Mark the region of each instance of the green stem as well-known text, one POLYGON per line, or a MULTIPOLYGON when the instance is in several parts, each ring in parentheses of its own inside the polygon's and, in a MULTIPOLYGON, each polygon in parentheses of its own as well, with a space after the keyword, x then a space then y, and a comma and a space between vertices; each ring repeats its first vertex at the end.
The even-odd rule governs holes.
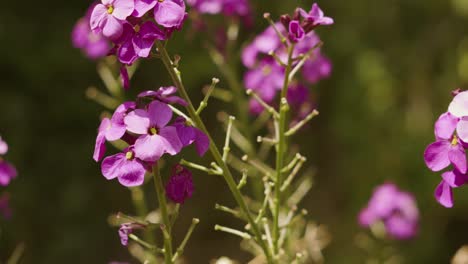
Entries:
POLYGON ((161 176, 159 173, 159 168, 156 163, 153 167, 153 175, 155 187, 162 219, 164 226, 162 227, 168 235, 164 235, 164 253, 165 263, 168 264, 174 263, 172 261, 172 243, 170 233, 171 235, 171 223, 169 218, 166 198, 161 176))
MULTIPOLYGON (((141 187, 134 187, 129 189, 131 193, 132 200, 137 214, 143 221, 145 221, 148 211, 145 200, 144 198, 145 198, 143 190, 141 187)), ((143 234, 144 239, 150 243, 155 243, 154 236, 152 236, 151 231, 152 230, 146 229, 145 230, 143 234)))
POLYGON ((215 161, 221 168, 223 172, 222 175, 235 199, 251 227, 252 231, 256 238, 257 242, 263 250, 268 262, 268 263, 274 263, 270 252, 266 244, 262 238, 262 235, 258 226, 255 222, 250 211, 247 206, 242 196, 241 192, 237 189, 237 185, 227 164, 223 161, 222 157, 218 149, 214 143, 211 136, 199 115, 196 114, 196 111, 187 92, 181 80, 180 75, 174 67, 167 51, 161 42, 156 42, 157 47, 160 52, 162 60, 175 85, 178 89, 178 91, 182 98, 187 101, 188 105, 186 108, 195 125, 206 134, 210 141, 209 149, 215 161))
POLYGON ((282 173, 285 153, 287 149, 286 148, 285 136, 287 113, 289 108, 286 99, 287 91, 289 84, 289 75, 292 69, 292 56, 294 49, 294 45, 288 45, 288 57, 287 64, 285 72, 285 77, 283 87, 281 91, 280 104, 279 108, 280 114, 278 127, 277 132, 276 161, 276 174, 274 194, 273 233, 274 252, 279 254, 279 218, 281 202, 281 188, 283 180, 282 173))

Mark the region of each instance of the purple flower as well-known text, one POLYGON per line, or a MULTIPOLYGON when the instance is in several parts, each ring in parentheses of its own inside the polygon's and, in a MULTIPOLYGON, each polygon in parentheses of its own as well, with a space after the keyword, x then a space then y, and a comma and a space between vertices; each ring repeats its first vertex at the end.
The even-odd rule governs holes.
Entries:
POLYGON ((187 2, 190 6, 198 11, 198 12, 206 14, 218 14, 222 12, 223 8, 224 0, 187 0, 187 2))
POLYGON ((148 21, 140 25, 133 26, 129 23, 125 23, 123 26, 123 32, 118 42, 121 43, 117 51, 117 56, 120 62, 128 65, 132 64, 139 58, 147 58, 154 44, 155 40, 165 40, 165 35, 152 21, 148 21))
POLYGON ((467 165, 464 147, 457 136, 454 133, 460 119, 447 112, 440 116, 435 125, 436 142, 429 145, 424 152, 424 158, 427 166, 433 171, 439 171, 447 167, 452 163, 456 169, 463 174, 467 172, 467 165))
POLYGON ((176 128, 172 126, 166 126, 172 117, 172 110, 166 104, 159 101, 153 101, 148 105, 147 110, 137 109, 129 113, 124 119, 124 121, 128 131, 135 134, 140 135, 135 143, 135 149, 136 157, 142 160, 152 162, 159 160, 164 153, 169 153, 170 155, 174 155, 181 151, 182 145, 178 136, 176 128))
POLYGON ((97 4, 94 8, 91 15, 90 20, 90 25, 92 30, 96 32, 102 32, 103 35, 109 38, 114 39, 119 38, 122 33, 123 29, 122 25, 125 19, 133 13, 134 9, 134 1, 122 0, 101 0, 101 4, 97 4))
POLYGON ((284 81, 284 68, 279 65, 272 59, 265 58, 260 63, 257 67, 246 72, 244 76, 244 84, 247 89, 250 89, 256 92, 266 101, 271 101, 274 97, 277 91, 281 89, 284 81))
POLYGON ((311 10, 308 12, 301 8, 299 8, 299 12, 304 19, 308 22, 312 23, 312 26, 325 25, 332 25, 334 22, 332 18, 324 16, 324 13, 320 8, 316 2, 312 6, 311 10))
POLYGON ((17 172, 14 166, 9 163, 1 158, 0 156, 0 186, 7 186, 10 182, 12 179, 16 178, 17 174, 17 172))
POLYGON ((459 172, 456 169, 451 171, 447 171, 442 174, 442 180, 435 190, 434 194, 436 199, 439 203, 445 207, 449 208, 453 207, 454 202, 453 199, 452 189, 462 186, 468 182, 468 176, 459 172))
POLYGON ((187 0, 188 4, 198 11, 199 13, 206 14, 218 14, 222 13, 227 16, 231 16, 248 17, 251 12, 250 7, 247 0, 187 0))
POLYGON ((128 223, 124 223, 123 225, 122 223, 118 231, 118 232, 120 239, 122 245, 124 246, 128 246, 128 236, 133 232, 132 225, 128 223))
POLYGON ((178 164, 173 167, 173 174, 166 185, 166 194, 169 199, 176 203, 183 204, 185 200, 191 197, 194 189, 193 184, 192 177, 192 173, 181 165, 178 164))
POLYGON ((410 194, 399 190, 394 184, 386 183, 376 188, 366 208, 362 209, 359 215, 359 223, 365 227, 372 225, 378 221, 382 221, 386 229, 386 232, 392 237, 398 239, 408 239, 413 237, 417 234, 419 214, 414 197, 410 194))
POLYGON ((5 155, 8 151, 8 146, 6 142, 2 140, 1 136, 0 138, 0 155, 5 155))
POLYGON ((147 170, 146 166, 143 161, 135 157, 135 153, 132 147, 125 150, 121 153, 107 157, 103 161, 101 165, 101 171, 103 175, 106 179, 111 180, 117 178, 120 183, 124 186, 129 187, 138 186, 144 183, 144 177, 147 170))
POLYGON ((154 8, 154 17, 157 23, 162 26, 166 28, 180 28, 186 16, 185 8, 185 4, 183 0, 156 0, 154 8))
MULTIPOLYGON (((254 39, 252 43, 245 47, 242 52, 242 61, 245 66, 249 68, 254 67, 257 61, 258 55, 262 54, 266 54, 277 49, 281 46, 281 41, 277 34, 272 26, 270 26, 254 39)), ((276 28, 285 30, 280 23, 276 23, 276 28)))
POLYGON ((304 30, 301 26, 299 22, 300 21, 294 20, 289 23, 289 29, 288 36, 289 40, 293 43, 296 43, 300 41, 304 38, 305 34, 304 30))
POLYGON ((75 48, 81 49, 86 56, 91 59, 97 59, 105 56, 109 53, 110 47, 108 41, 104 38, 102 34, 91 31, 89 23, 89 18, 85 17, 78 20, 73 29, 72 34, 72 43, 75 48))
POLYGON ((177 88, 173 86, 170 86, 166 87, 161 87, 156 91, 149 90, 147 91, 142 92, 138 94, 138 98, 143 98, 147 97, 150 98, 154 100, 158 100, 167 104, 178 104, 183 106, 187 106, 187 102, 183 99, 177 96, 173 95, 177 92, 177 88))
POLYGON ((107 118, 103 118, 99 127, 94 150, 93 158, 96 162, 102 159, 104 155, 105 151, 105 141, 115 141, 122 138, 126 131, 126 127, 124 123, 124 118, 129 110, 133 110, 136 106, 134 102, 123 102, 115 111, 111 119, 107 118))
POLYGON ((0 214, 6 219, 10 219, 12 215, 12 211, 9 204, 10 198, 10 197, 9 193, 3 193, 0 197, 0 214))
POLYGON ((203 156, 207 151, 209 147, 210 143, 209 138, 199 129, 187 124, 185 119, 179 116, 174 123, 175 128, 176 127, 178 135, 183 147, 185 147, 194 143, 197 152, 199 156, 203 156))
POLYGON ((318 54, 317 57, 306 61, 303 66, 302 70, 302 74, 304 77, 304 79, 313 84, 318 82, 319 80, 327 78, 331 75, 332 67, 331 61, 327 58, 321 54, 318 54))

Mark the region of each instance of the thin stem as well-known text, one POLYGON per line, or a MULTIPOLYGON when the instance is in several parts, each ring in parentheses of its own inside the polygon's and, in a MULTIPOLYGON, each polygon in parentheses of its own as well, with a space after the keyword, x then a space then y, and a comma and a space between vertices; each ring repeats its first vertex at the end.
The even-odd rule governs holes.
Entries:
POLYGON ((286 136, 290 136, 297 132, 300 129, 308 122, 320 113, 316 110, 313 110, 311 113, 306 116, 306 118, 305 118, 299 122, 293 127, 288 130, 285 134, 286 136))
POLYGON ((171 223, 169 218, 165 190, 162 181, 161 176, 159 173, 159 168, 157 162, 153 167, 153 174, 154 182, 160 210, 164 226, 163 229, 163 233, 165 230, 168 234, 164 234, 164 256, 166 264, 172 264, 172 243, 170 234, 171 232, 171 223))
POLYGON ((19 263, 19 262, 23 255, 25 249, 25 245, 24 243, 20 243, 15 249, 10 257, 7 262, 7 264, 15 264, 19 263))
POLYGON ((235 235, 236 235, 244 239, 250 240, 252 237, 247 233, 234 229, 218 225, 215 225, 215 230, 217 231, 221 231, 235 235))
POLYGON ((202 102, 201 101, 196 113, 199 114, 208 106, 208 101, 211 95, 215 88, 217 83, 219 83, 219 79, 213 77, 212 82, 206 93, 204 98, 202 102))
POLYGON ((178 89, 178 91, 183 99, 187 101, 188 105, 186 108, 195 125, 206 134, 210 141, 209 149, 215 161, 221 168, 223 172, 222 176, 223 176, 229 188, 240 208, 242 212, 245 216, 259 244, 262 248, 269 264, 273 262, 271 254, 268 248, 262 239, 262 235, 258 226, 255 222, 240 191, 239 191, 229 168, 223 160, 221 155, 218 149, 214 143, 210 134, 204 124, 199 115, 197 115, 194 107, 188 94, 185 89, 180 76, 180 72, 174 67, 167 51, 161 42, 156 42, 157 47, 160 52, 162 60, 175 85, 178 89))
POLYGON ((199 222, 199 219, 195 218, 194 218, 192 219, 192 223, 189 229, 182 242, 177 249, 177 250, 172 259, 172 262, 175 262, 179 256, 183 253, 184 249, 194 230, 194 229, 199 222))
POLYGON ((285 74, 283 86, 281 92, 279 111, 279 119, 276 138, 277 136, 276 157, 276 174, 274 194, 274 202, 273 225, 273 235, 274 251, 277 255, 279 252, 279 218, 281 202, 281 188, 283 180, 282 173, 284 160, 284 156, 286 151, 286 144, 285 135, 287 114, 289 107, 286 98, 288 88, 289 84, 289 75, 292 69, 292 56, 294 49, 294 44, 288 46, 288 54, 287 65, 285 70, 285 74))
POLYGON ((226 163, 230 149, 229 143, 230 143, 231 134, 233 122, 235 119, 235 117, 233 116, 229 116, 228 123, 227 127, 226 132, 225 144, 223 150, 223 154, 222 159, 224 163, 226 163))
POLYGON ((152 251, 156 251, 160 253, 163 253, 164 250, 160 249, 153 245, 141 239, 135 235, 133 234, 129 234, 128 237, 139 244, 148 249, 152 251))

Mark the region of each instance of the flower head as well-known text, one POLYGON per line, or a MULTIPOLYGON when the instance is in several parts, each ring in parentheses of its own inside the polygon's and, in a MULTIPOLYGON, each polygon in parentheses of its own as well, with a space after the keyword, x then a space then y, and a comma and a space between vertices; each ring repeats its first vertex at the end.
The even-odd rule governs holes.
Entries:
POLYGON ((111 39, 116 39, 120 37, 123 31, 123 24, 127 17, 131 15, 134 11, 135 5, 134 1, 122 0, 101 0, 101 4, 97 4, 94 8, 91 14, 90 21, 90 25, 92 30, 96 32, 102 32, 103 35, 111 39))
POLYGON ((120 239, 122 245, 124 246, 128 246, 128 236, 133 232, 132 225, 129 223, 124 223, 123 225, 122 223, 118 231, 118 232, 120 239))
POLYGON ((308 12, 301 8, 299 8, 299 12, 300 14, 306 21, 311 23, 313 27, 320 25, 331 25, 335 22, 332 18, 328 17, 325 16, 323 11, 320 8, 316 2, 312 6, 310 11, 308 12))
POLYGON ((128 131, 139 136, 135 143, 135 151, 136 157, 144 161, 153 162, 158 160, 165 153, 172 155, 177 154, 182 149, 182 145, 178 136, 176 128, 172 126, 167 126, 172 117, 172 111, 167 104, 156 100, 148 105, 147 109, 136 109, 125 116, 124 122, 128 131))
POLYGON ((192 173, 181 165, 178 164, 173 167, 173 173, 171 177, 166 185, 166 194, 169 199, 176 203, 183 204, 185 200, 191 197, 194 189, 193 184, 192 177, 192 173))
POLYGON ((413 237, 417 234, 419 214, 415 199, 410 193, 400 191, 394 184, 386 183, 376 188, 366 208, 362 209, 359 215, 359 222, 362 226, 366 227, 370 226, 379 221, 383 222, 387 233, 392 237, 398 239, 408 239, 413 237))
POLYGON ((147 170, 146 164, 141 160, 135 157, 135 153, 132 148, 128 148, 122 152, 105 158, 101 165, 101 171, 103 175, 106 179, 111 180, 117 178, 120 183, 124 186, 129 187, 138 186, 144 183, 144 177, 147 170))

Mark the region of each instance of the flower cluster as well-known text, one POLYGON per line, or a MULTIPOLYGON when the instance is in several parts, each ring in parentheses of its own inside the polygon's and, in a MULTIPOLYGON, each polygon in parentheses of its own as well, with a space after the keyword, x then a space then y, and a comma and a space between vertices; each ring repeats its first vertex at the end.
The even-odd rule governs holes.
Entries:
MULTIPOLYGON (((263 32, 254 39, 252 43, 245 47, 242 53, 242 62, 248 69, 244 76, 244 84, 246 88, 252 90, 258 94, 262 100, 269 104, 273 102, 276 95, 283 85, 285 72, 285 65, 288 55, 287 46, 294 45, 292 56, 294 62, 292 66, 298 64, 302 57, 307 56, 305 61, 301 69, 302 75, 304 80, 312 84, 316 83, 320 80, 329 76, 331 72, 331 62, 320 51, 320 38, 314 33, 314 28, 320 25, 329 25, 333 24, 333 19, 324 16, 317 4, 314 3, 309 13, 300 8, 297 9, 292 18, 288 15, 283 15, 280 21, 270 26, 263 32)), ((251 112, 258 115, 264 108, 257 102, 253 100, 251 102, 251 112)))
MULTIPOLYGON (((116 55, 120 63, 127 65, 132 65, 138 58, 147 58, 151 55, 151 50, 156 40, 165 40, 176 30, 180 30, 187 16, 185 4, 183 0, 101 0, 101 3, 92 5, 84 18, 80 19, 77 23, 72 33, 72 41, 74 46, 83 50, 87 56, 94 59, 102 57, 106 55, 116 55), (113 48, 110 48, 109 42, 114 44, 113 48)), ((121 72, 122 80, 124 88, 128 88, 128 74, 126 71, 126 67, 122 67, 121 72)))
POLYGON ((419 214, 415 199, 411 194, 400 190, 394 184, 386 183, 376 188, 366 207, 359 213, 359 222, 363 227, 368 227, 380 221, 384 224, 385 230, 388 235, 396 239, 408 239, 413 237, 417 234, 419 214))
POLYGON ((86 13, 86 15, 78 20, 75 25, 72 32, 72 43, 75 48, 81 49, 86 56, 91 59, 97 59, 105 56, 109 53, 110 49, 110 44, 108 40, 100 33, 96 33, 91 30, 89 22, 92 10, 94 9, 95 5, 92 5, 86 13))
POLYGON ((426 149, 424 153, 424 159, 428 168, 435 172, 443 170, 452 165, 452 169, 442 173, 442 179, 435 191, 435 197, 440 204, 446 207, 453 207, 453 194, 452 189, 460 186, 468 182, 467 169, 467 163, 465 150, 468 146, 468 91, 461 92, 457 91, 454 98, 450 104, 447 112, 442 114, 435 123, 435 135, 436 141, 430 144, 426 149))
POLYGON ((146 91, 139 94, 136 102, 126 102, 120 105, 114 112, 111 118, 103 118, 98 130, 93 158, 97 162, 104 157, 106 141, 112 141, 123 140, 129 145, 120 153, 104 158, 101 167, 102 174, 109 180, 117 178, 123 186, 137 186, 143 183, 146 171, 165 154, 176 155, 185 147, 193 143, 199 155, 204 155, 208 148, 210 143, 206 135, 198 129, 192 126, 183 118, 177 118, 171 123, 173 112, 169 104, 186 104, 184 100, 173 95, 176 91, 176 87, 162 87, 156 91, 146 91))

